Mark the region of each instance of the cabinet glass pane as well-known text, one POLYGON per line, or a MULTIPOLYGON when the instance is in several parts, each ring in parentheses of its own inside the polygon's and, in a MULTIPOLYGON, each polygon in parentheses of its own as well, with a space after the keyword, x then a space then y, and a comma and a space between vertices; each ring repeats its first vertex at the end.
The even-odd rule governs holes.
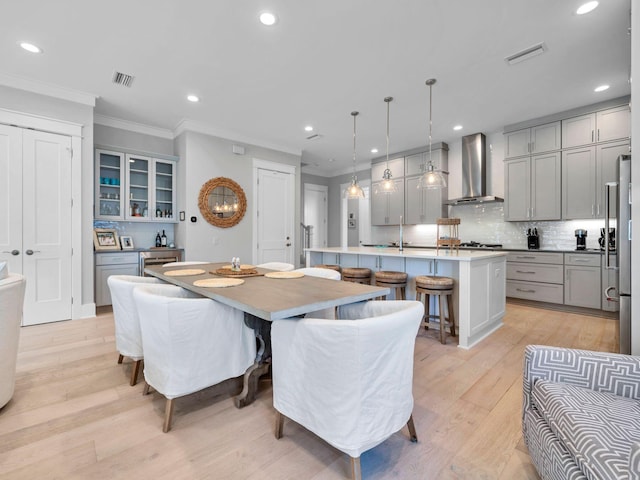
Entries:
POLYGON ((174 198, 173 186, 174 164, 156 161, 155 166, 155 195, 156 202, 155 218, 173 218, 173 196, 174 198))
POLYGON ((130 157, 128 166, 129 170, 129 215, 133 217, 148 217, 149 199, 149 161, 145 159, 130 157))
POLYGON ((99 153, 99 190, 98 194, 99 198, 99 214, 102 216, 120 216, 120 208, 121 186, 123 182, 121 167, 121 156, 105 153, 99 153))

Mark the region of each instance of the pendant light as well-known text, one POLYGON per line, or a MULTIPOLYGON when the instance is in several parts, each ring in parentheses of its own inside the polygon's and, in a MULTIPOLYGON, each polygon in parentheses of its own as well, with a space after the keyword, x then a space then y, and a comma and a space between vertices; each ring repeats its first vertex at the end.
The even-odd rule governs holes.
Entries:
POLYGON ((393 101, 393 97, 385 97, 384 101, 387 105, 386 141, 386 168, 383 173, 382 181, 377 183, 374 190, 374 194, 378 195, 381 194, 392 194, 398 191, 396 183, 392 179, 392 174, 389 168, 389 129, 390 117, 389 113, 390 109, 390 102, 393 101))
POLYGON ((429 153, 428 162, 421 167, 424 173, 420 178, 418 184, 418 188, 426 188, 430 189, 445 188, 447 184, 445 175, 448 175, 448 172, 440 170, 436 170, 432 162, 432 86, 436 83, 436 79, 427 79, 425 83, 429 88, 429 153))
POLYGON ((363 189, 360 186, 357 181, 356 170, 356 118, 359 113, 360 112, 354 111, 350 113, 353 117, 353 172, 351 184, 345 189, 343 194, 344 198, 349 199, 364 199, 365 197, 363 189))

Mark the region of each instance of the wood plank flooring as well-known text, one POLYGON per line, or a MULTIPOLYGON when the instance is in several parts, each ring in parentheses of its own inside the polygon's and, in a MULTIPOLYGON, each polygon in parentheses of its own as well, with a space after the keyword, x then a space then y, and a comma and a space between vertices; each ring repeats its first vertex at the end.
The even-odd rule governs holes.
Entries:
MULTIPOLYGON (((343 479, 349 476, 349 458, 287 419, 282 440, 274 439, 274 414, 269 381, 262 382, 257 402, 239 411, 229 397, 207 390, 177 401, 172 432, 162 434, 164 399, 158 393, 142 397, 143 382, 131 388, 128 383, 131 363, 117 365, 112 314, 108 310, 95 318, 22 328, 15 397, 0 412, 0 479, 89 479, 145 478, 164 479, 343 479)), ((504 326, 468 352, 458 348, 450 337, 446 346, 439 343, 436 331, 421 331, 416 342, 414 388, 415 405, 413 414, 419 439, 418 444, 409 443, 406 428, 362 456, 362 471, 365 479, 538 479, 522 439, 520 419, 523 348, 528 344, 543 344, 604 351, 617 351, 617 320, 508 304, 504 326)))

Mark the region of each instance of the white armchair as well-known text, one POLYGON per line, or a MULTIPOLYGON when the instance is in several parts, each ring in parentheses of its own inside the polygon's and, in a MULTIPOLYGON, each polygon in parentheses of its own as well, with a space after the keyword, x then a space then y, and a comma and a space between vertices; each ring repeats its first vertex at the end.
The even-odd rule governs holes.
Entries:
POLYGON ((143 352, 139 319, 133 296, 133 289, 137 286, 143 284, 163 284, 164 282, 153 277, 144 277, 125 275, 111 275, 107 280, 111 295, 115 329, 116 347, 119 353, 118 364, 122 363, 125 356, 133 360, 130 382, 131 387, 136 384, 141 364, 144 356, 143 352))
POLYGON ((245 325, 243 312, 172 285, 138 286, 134 291, 134 297, 139 313, 145 359, 144 374, 147 385, 152 387, 167 398, 163 431, 167 432, 171 426, 174 399, 193 393, 228 379, 239 377, 253 364, 256 356, 255 332, 245 325))
POLYGON ((15 377, 19 338, 23 309, 26 280, 22 275, 14 274, 8 274, 0 282, 0 408, 7 404, 13 395, 15 387, 15 377))
POLYGON ((268 262, 261 264, 257 265, 257 267, 279 271, 290 271, 294 270, 295 266, 293 264, 281 262, 268 262))
MULTIPOLYGON (((337 271, 329 269, 312 267, 308 267, 306 268, 302 268, 295 270, 309 276, 324 278, 332 280, 341 280, 341 274, 337 271)), ((313 318, 336 319, 336 310, 334 306, 308 313, 304 317, 313 318)))
POLYGON ((333 446, 351 457, 353 479, 361 479, 360 454, 378 445, 407 424, 412 441, 418 441, 412 419, 413 399, 412 392, 414 344, 423 314, 423 304, 413 301, 370 301, 339 307, 337 320, 307 318, 278 320, 273 322, 271 334, 272 344, 273 400, 276 411, 276 438, 281 438, 285 416, 305 427, 333 446))

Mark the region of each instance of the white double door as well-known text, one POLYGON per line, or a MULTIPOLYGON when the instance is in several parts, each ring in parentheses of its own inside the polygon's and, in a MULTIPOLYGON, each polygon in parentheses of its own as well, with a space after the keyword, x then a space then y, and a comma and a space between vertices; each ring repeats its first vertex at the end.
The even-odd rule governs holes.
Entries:
POLYGON ((72 227, 71 138, 67 136, 4 125, 0 125, 0 261, 8 260, 9 272, 23 274, 27 281, 26 285, 23 326, 70 319, 72 310, 72 227))

